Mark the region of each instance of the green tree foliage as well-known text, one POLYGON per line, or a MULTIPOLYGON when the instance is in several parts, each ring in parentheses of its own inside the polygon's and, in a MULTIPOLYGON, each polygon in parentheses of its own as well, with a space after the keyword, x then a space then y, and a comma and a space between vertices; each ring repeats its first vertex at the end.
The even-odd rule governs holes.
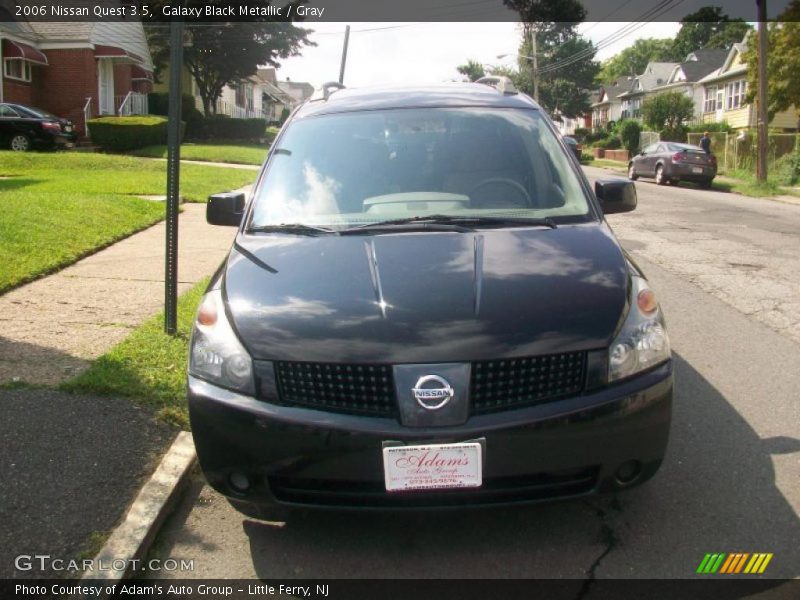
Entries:
MULTIPOLYGON (((207 117, 215 112, 215 100, 220 96, 224 85, 233 85, 246 78, 255 74, 259 65, 280 66, 278 59, 299 55, 303 45, 316 45, 307 38, 310 31, 296 26, 290 21, 265 18, 243 22, 222 22, 209 26, 187 26, 190 43, 184 49, 184 65, 195 80, 207 117)), ((154 26, 147 29, 153 61, 157 67, 166 65, 169 60, 169 27, 154 26)), ((185 0, 184 5, 190 8, 202 8, 208 5, 228 6, 228 0, 185 0)), ((151 12, 161 13, 163 5, 169 4, 171 0, 153 0, 149 3, 151 12)), ((249 6, 269 6, 272 0, 251 0, 249 6)), ((298 0, 291 5, 297 5, 302 0, 298 0)))
MULTIPOLYGON (((547 111, 569 117, 576 117, 588 111, 590 105, 588 91, 594 87, 594 80, 600 65, 594 61, 594 48, 591 42, 581 37, 577 32, 577 26, 586 18, 586 10, 578 0, 504 0, 505 5, 519 13, 523 31, 523 38, 519 53, 525 56, 531 56, 533 52, 532 38, 535 32, 539 73, 537 77, 539 90, 539 102, 547 111), (577 55, 579 59, 551 70, 558 63, 577 55)), ((532 95, 534 90, 531 59, 520 58, 518 71, 511 77, 518 88, 532 95)))
POLYGON ((728 48, 734 43, 740 42, 748 30, 753 28, 742 19, 731 19, 728 15, 723 13, 720 7, 706 6, 688 15, 681 20, 682 25, 672 45, 671 58, 675 61, 683 61, 688 54, 696 50, 707 48, 728 48))
POLYGON ((623 50, 614 56, 604 61, 597 77, 598 83, 606 83, 628 75, 637 75, 643 72, 647 64, 652 61, 665 62, 671 62, 673 39, 657 39, 649 38, 636 40, 634 44, 623 50))
POLYGON ((616 133, 620 138, 624 147, 632 156, 637 152, 639 145, 639 140, 641 131, 641 127, 638 121, 633 119, 625 119, 618 122, 616 126, 616 133))
POLYGON ((461 74, 467 77, 469 81, 473 82, 485 76, 485 71, 483 65, 477 61, 471 59, 465 64, 457 66, 457 71, 461 74))
MULTIPOLYGON (((786 110, 793 106, 798 110, 800 118, 800 0, 793 0, 775 22, 769 25, 767 64, 768 103, 767 107, 770 121, 776 113, 786 110)), ((753 35, 750 39, 743 57, 748 67, 748 87, 747 98, 750 103, 754 103, 758 85, 758 71, 757 37, 753 35)))
POLYGON ((692 99, 679 92, 670 92, 659 94, 646 100, 642 106, 642 115, 644 123, 653 130, 661 130, 665 129, 674 130, 679 129, 685 121, 689 120, 693 117, 694 107, 692 99))

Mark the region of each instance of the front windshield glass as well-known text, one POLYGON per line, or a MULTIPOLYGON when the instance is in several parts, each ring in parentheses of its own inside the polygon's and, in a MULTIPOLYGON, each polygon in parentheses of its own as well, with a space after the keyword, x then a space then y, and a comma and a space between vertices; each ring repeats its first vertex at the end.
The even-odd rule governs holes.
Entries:
POLYGON ((563 149, 537 110, 530 109, 427 108, 368 111, 314 116, 292 122, 271 151, 268 169, 256 192, 251 228, 292 223, 339 229, 382 221, 436 215, 479 217, 550 218, 558 222, 578 222, 592 219, 587 199, 563 149))

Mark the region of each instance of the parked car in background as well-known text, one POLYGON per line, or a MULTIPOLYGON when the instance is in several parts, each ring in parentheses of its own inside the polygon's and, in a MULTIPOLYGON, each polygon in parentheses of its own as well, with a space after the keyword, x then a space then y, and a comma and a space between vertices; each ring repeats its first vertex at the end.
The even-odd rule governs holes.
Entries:
POLYGON ((563 136, 564 141, 575 156, 578 161, 582 160, 581 159, 582 151, 582 146, 574 137, 568 136, 563 136))
POLYGON ((673 383, 671 353, 660 307, 645 277, 620 246, 603 216, 636 208, 636 186, 623 178, 596 181, 594 192, 541 107, 505 79, 493 78, 470 84, 355 90, 333 83, 294 112, 278 135, 249 200, 242 191, 211 196, 207 208, 208 223, 238 227, 231 253, 209 285, 199 308, 190 345, 188 404, 198 459, 209 483, 247 515, 274 521, 286 507, 393 509, 504 505, 628 489, 651 478, 659 468, 669 435, 673 383))
POLYGON ((28 151, 35 148, 46 149, 51 149, 55 147, 73 147, 77 138, 73 125, 70 120, 61 118, 41 109, 20 104, 2 103, 0 107, 0 146, 16 151, 28 151))
POLYGON ((645 147, 640 153, 632 158, 628 166, 628 179, 635 180, 640 177, 653 177, 658 185, 675 184, 682 180, 694 182, 705 188, 709 188, 717 172, 717 162, 713 154, 708 154, 698 146, 688 144, 671 142, 658 142, 645 147))

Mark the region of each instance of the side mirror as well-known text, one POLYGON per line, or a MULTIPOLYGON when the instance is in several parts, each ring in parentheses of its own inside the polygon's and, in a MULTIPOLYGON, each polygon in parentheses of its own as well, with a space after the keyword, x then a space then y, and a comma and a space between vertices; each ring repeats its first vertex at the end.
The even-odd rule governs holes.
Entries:
POLYGON ((637 205, 637 194, 634 182, 623 179, 607 179, 595 181, 595 193, 605 214, 621 213, 633 211, 637 205))
POLYGON ((640 154, 640 156, 645 156, 646 154, 646 152, 645 151, 641 151, 640 154))
POLYGON ((245 194, 242 192, 229 192, 211 195, 208 200, 206 214, 207 223, 214 225, 233 226, 238 226, 241 222, 244 213, 245 203, 245 194))

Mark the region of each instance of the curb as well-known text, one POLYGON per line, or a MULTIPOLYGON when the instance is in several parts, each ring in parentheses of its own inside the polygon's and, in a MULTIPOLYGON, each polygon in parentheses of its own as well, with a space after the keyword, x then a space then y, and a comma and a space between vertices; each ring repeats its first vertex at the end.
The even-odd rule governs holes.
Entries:
MULTIPOLYGON (((139 492, 124 519, 113 531, 103 547, 93 560, 95 565, 108 565, 112 567, 99 571, 87 571, 81 579, 88 584, 92 583, 107 589, 124 579, 131 571, 132 561, 144 558, 166 517, 171 511, 178 499, 192 469, 197 461, 192 434, 183 430, 177 436, 155 471, 139 492), (121 570, 114 567, 120 564, 121 570)), ((100 594, 100 598, 107 597, 107 594, 100 594)))

